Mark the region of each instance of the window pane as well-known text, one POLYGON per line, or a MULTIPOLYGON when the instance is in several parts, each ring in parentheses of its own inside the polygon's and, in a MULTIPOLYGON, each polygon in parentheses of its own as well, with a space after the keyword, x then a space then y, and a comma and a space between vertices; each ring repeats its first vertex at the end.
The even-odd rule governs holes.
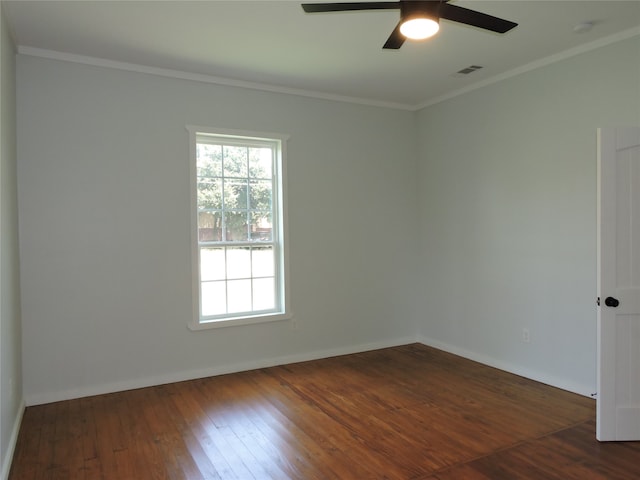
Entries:
POLYGON ((233 280, 227 282, 228 296, 228 313, 249 312, 252 310, 251 280, 233 280))
POLYGON ((248 235, 247 212, 225 212, 224 215, 226 234, 226 241, 248 241, 248 235))
POLYGON ((223 248, 202 248, 200 251, 200 277, 201 281, 224 280, 226 272, 225 263, 225 253, 223 248))
POLYGON ((271 218, 271 213, 251 212, 250 216, 251 220, 251 239, 254 241, 272 241, 273 236, 271 218))
POLYGON ((254 247, 252 250, 252 277, 270 277, 274 276, 274 254, 273 249, 270 245, 269 247, 254 247))
POLYGON ((260 148, 254 147, 249 149, 249 176, 255 178, 272 179, 272 149, 267 147, 262 147, 260 148))
POLYGON ((235 210, 238 209, 246 209, 248 204, 248 184, 247 180, 243 180, 233 179, 234 180, 224 179, 224 208, 228 210, 231 209, 235 210))
POLYGON ((222 241, 221 231, 222 217, 221 212, 198 212, 198 238, 200 242, 222 241))
POLYGON ((246 247, 242 248, 227 248, 227 278, 232 279, 246 279, 251 277, 251 252, 249 248, 246 247))
POLYGON ((274 278, 266 278, 262 279, 253 279, 253 306, 254 310, 270 310, 275 308, 274 282, 274 278))
POLYGON ((198 207, 202 209, 204 208, 211 209, 222 209, 222 180, 204 179, 199 179, 197 186, 197 197, 198 207))
POLYGON ((198 144, 197 147, 197 175, 201 177, 220 177, 222 174, 222 149, 221 145, 198 144))
POLYGON ((248 177, 248 151, 247 147, 239 146, 223 146, 223 154, 224 176, 227 177, 248 177))
POLYGON ((270 211, 272 203, 272 186, 271 181, 250 181, 249 200, 249 209, 255 210, 270 211))
POLYGON ((226 296, 226 287, 225 289, 226 282, 201 282, 201 304, 202 316, 207 316, 218 315, 227 313, 226 296))

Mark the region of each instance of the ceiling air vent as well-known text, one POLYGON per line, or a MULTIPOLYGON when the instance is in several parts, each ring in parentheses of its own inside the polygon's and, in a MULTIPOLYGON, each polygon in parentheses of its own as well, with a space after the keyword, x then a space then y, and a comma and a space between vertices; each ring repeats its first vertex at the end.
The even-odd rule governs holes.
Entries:
POLYGON ((468 75, 484 67, 476 65, 472 65, 460 70, 454 74, 453 75, 453 76, 458 77, 460 77, 468 75))

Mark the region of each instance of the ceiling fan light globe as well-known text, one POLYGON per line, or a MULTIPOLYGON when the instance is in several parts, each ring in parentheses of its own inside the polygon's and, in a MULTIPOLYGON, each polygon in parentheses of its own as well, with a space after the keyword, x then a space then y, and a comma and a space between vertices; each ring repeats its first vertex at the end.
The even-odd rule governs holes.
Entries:
POLYGON ((420 40, 428 38, 436 34, 439 29, 439 25, 437 21, 429 18, 413 18, 404 22, 400 27, 400 32, 409 39, 420 40))

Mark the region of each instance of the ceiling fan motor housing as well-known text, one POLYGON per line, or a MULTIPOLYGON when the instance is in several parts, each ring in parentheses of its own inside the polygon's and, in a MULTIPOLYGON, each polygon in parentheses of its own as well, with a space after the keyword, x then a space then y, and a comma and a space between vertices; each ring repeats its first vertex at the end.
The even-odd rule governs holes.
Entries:
POLYGON ((438 22, 440 17, 440 6, 442 2, 438 1, 401 1, 400 6, 401 20, 406 21, 415 18, 424 18, 426 17, 438 22))

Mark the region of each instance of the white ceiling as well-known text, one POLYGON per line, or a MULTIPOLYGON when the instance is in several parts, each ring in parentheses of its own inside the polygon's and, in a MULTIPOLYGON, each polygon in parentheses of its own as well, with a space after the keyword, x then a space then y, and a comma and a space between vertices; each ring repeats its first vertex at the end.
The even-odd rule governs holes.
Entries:
POLYGON ((382 50, 382 46, 399 20, 398 11, 374 11, 320 14, 305 14, 297 1, 186 1, 56 1, 2 1, 2 5, 20 52, 77 61, 100 62, 126 68, 137 66, 153 71, 168 70, 185 73, 207 81, 248 85, 259 88, 414 109, 474 87, 537 65, 619 39, 640 34, 640 1, 587 0, 554 1, 503 0, 499 1, 459 0, 451 3, 517 22, 520 26, 502 35, 442 20, 440 34, 430 40, 419 42, 407 41, 400 50, 382 50), (466 77, 452 75, 471 64, 485 67, 466 77), (590 32, 575 34, 573 26, 586 21, 595 23, 590 32))

